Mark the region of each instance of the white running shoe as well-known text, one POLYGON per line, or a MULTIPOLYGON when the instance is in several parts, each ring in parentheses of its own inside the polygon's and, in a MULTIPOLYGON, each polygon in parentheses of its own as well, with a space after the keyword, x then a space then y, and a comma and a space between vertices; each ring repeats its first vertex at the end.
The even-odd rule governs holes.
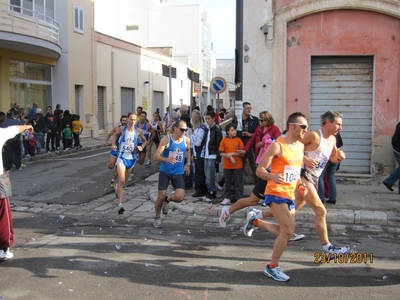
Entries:
POLYGON ((231 200, 227 198, 225 198, 221 203, 221 205, 226 205, 231 204, 231 200))
POLYGON ((151 161, 149 159, 145 164, 146 166, 150 166, 151 165, 151 161))
POLYGON ((256 219, 256 215, 254 212, 250 211, 247 215, 246 223, 244 227, 243 226, 243 231, 245 236, 251 237, 254 230, 254 225, 251 223, 256 219))
POLYGON ((225 229, 227 221, 230 217, 229 210, 229 206, 224 206, 221 211, 221 214, 219 220, 220 226, 225 229))
POLYGON ((296 241, 304 239, 305 235, 303 234, 298 234, 294 233, 292 237, 292 238, 289 239, 289 241, 296 241))
POLYGON ((347 254, 345 253, 349 252, 349 247, 340 247, 336 245, 330 245, 328 249, 328 251, 323 251, 327 254, 341 254, 339 253, 347 254))
POLYGON ((8 247, 6 251, 2 250, 0 250, 0 260, 4 260, 13 258, 13 254, 9 249, 8 247))
POLYGON ((264 273, 265 276, 270 277, 277 281, 284 282, 289 281, 290 279, 290 277, 285 274, 281 269, 280 266, 277 266, 271 269, 270 270, 269 265, 267 265, 263 273, 264 273))

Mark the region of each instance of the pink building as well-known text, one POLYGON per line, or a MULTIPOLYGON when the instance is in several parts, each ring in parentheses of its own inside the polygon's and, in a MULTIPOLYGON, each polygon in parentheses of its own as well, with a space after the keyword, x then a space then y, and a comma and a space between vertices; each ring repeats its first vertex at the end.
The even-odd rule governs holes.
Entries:
MULTIPOLYGON (((341 133, 344 141, 343 149, 348 157, 341 165, 341 172, 348 176, 387 175, 394 166, 390 140, 399 119, 399 91, 400 5, 399 1, 289 1, 278 0, 245 8, 245 19, 244 42, 251 48, 257 48, 257 55, 250 53, 251 59, 255 58, 256 62, 252 64, 253 72, 245 63, 244 80, 244 101, 247 89, 258 90, 256 86, 251 86, 253 73, 263 74, 268 70, 263 79, 267 85, 266 95, 260 104, 273 113, 282 129, 287 116, 296 111, 301 111, 310 117, 311 130, 319 129, 320 114, 332 109, 343 113, 343 129, 341 133), (253 32, 256 25, 263 28, 256 38, 254 34, 246 34, 246 28, 253 32), (264 24, 255 23, 264 19, 264 24)), ((258 106, 257 100, 261 98, 248 92, 246 96, 256 99, 253 105, 258 106)))

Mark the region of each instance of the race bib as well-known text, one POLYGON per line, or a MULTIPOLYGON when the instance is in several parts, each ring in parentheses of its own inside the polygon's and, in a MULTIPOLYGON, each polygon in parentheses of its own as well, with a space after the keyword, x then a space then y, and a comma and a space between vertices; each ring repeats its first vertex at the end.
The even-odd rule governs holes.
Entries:
POLYGON ((297 182, 300 176, 301 167, 299 166, 285 166, 284 169, 284 182, 291 183, 297 182))
POLYGON ((134 152, 134 145, 133 143, 123 142, 120 145, 120 151, 125 153, 128 152, 134 152))
POLYGON ((325 167, 328 161, 328 157, 324 156, 318 156, 320 157, 316 158, 319 162, 317 166, 316 165, 315 169, 319 169, 323 170, 325 167))
POLYGON ((175 157, 176 161, 178 162, 182 162, 184 158, 184 153, 180 151, 170 151, 169 153, 169 157, 175 157))

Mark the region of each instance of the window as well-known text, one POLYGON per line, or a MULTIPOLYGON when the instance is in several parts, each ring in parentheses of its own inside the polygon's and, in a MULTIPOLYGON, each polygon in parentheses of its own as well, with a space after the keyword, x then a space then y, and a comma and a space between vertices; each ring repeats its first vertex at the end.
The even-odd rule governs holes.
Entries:
POLYGON ((33 63, 14 60, 10 60, 9 63, 10 91, 10 104, 17 102, 28 111, 34 102, 38 103, 40 108, 44 108, 47 106, 52 104, 52 70, 51 66, 33 63))
POLYGON ((14 12, 20 13, 26 16, 37 18, 48 23, 53 23, 54 19, 54 12, 55 0, 10 0, 10 10, 14 12))
POLYGON ((74 8, 74 31, 78 32, 83 33, 84 29, 84 13, 83 8, 80 7, 75 5, 74 8))

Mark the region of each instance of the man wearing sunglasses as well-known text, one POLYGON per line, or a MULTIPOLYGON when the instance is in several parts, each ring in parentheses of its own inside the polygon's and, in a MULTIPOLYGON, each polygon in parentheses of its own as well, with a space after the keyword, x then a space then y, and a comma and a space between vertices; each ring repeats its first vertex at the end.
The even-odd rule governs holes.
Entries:
POLYGON ((305 137, 307 129, 307 121, 305 117, 302 113, 298 112, 289 116, 287 123, 287 131, 286 135, 280 137, 268 147, 261 160, 257 168, 256 173, 261 179, 268 181, 267 185, 264 192, 265 196, 265 203, 269 206, 277 224, 261 220, 257 218, 257 214, 252 209, 247 216, 247 222, 243 229, 245 236, 251 236, 255 226, 259 227, 267 231, 276 236, 275 240, 270 264, 267 265, 264 271, 264 275, 272 278, 277 281, 287 281, 291 278, 285 274, 281 269, 279 265, 279 260, 283 253, 288 242, 293 236, 295 225, 295 191, 298 190, 303 194, 308 194, 300 178, 301 168, 303 161, 304 145, 299 141, 305 137), (270 172, 266 170, 270 167, 270 172))
POLYGON ((307 195, 303 196, 297 193, 296 198, 296 209, 298 210, 307 203, 313 210, 315 214, 315 228, 320 239, 322 246, 324 252, 332 254, 347 253, 350 249, 347 247, 339 247, 330 243, 328 236, 326 221, 326 216, 327 212, 317 193, 318 179, 329 160, 333 163, 337 163, 345 159, 345 153, 336 147, 336 135, 342 128, 342 114, 336 111, 329 110, 321 116, 321 129, 307 133, 301 141, 305 146, 304 164, 302 170, 302 179, 306 184, 308 191, 307 195))
POLYGON ((158 184, 158 195, 155 204, 155 216, 153 225, 157 228, 163 228, 163 226, 160 218, 161 210, 164 215, 168 214, 169 208, 169 202, 180 202, 184 199, 186 187, 183 174, 190 175, 190 139, 185 136, 187 130, 188 130, 186 122, 181 120, 174 123, 171 128, 172 132, 173 133, 162 138, 153 158, 156 161, 161 163, 160 168, 158 184), (169 196, 167 194, 167 189, 170 182, 175 190, 175 193, 169 196), (185 165, 185 157, 187 162, 185 165))

